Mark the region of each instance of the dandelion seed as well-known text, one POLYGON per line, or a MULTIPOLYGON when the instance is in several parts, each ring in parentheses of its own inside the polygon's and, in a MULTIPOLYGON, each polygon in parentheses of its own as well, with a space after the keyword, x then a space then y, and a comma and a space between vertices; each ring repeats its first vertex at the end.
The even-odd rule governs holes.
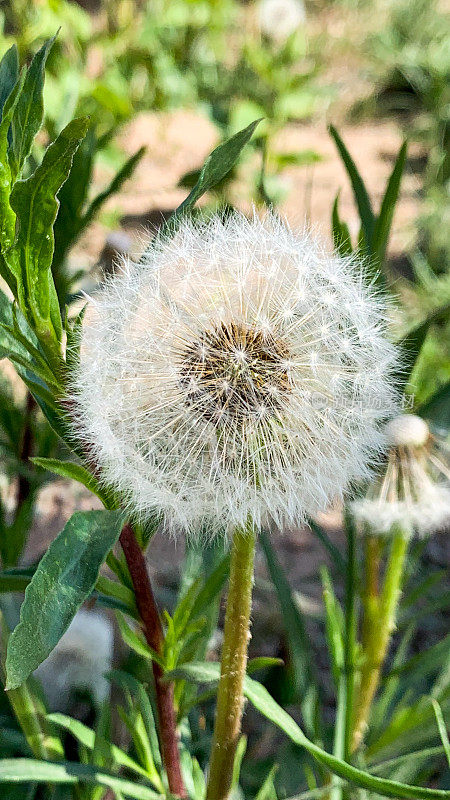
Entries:
POLYGON ((86 315, 82 336, 81 361, 73 386, 78 431, 94 453, 104 480, 116 487, 134 512, 144 517, 158 507, 169 531, 185 530, 190 535, 207 528, 211 535, 242 525, 251 517, 257 527, 273 519, 278 525, 297 524, 323 508, 328 500, 342 495, 349 480, 369 475, 366 464, 384 446, 378 423, 397 411, 389 379, 396 357, 383 332, 384 314, 381 299, 364 287, 361 265, 330 254, 306 232, 295 233, 275 214, 249 220, 237 213, 224 220, 216 216, 206 223, 184 221, 173 239, 158 239, 147 252, 143 263, 124 262, 124 274, 109 280, 86 315))

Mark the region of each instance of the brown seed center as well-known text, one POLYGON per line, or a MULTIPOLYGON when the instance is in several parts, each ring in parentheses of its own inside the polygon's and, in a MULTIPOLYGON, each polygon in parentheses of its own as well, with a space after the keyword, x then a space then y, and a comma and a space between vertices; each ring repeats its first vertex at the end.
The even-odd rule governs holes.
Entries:
POLYGON ((283 398, 290 390, 287 366, 289 351, 285 343, 270 332, 237 323, 221 323, 220 325, 202 333, 198 340, 184 349, 181 355, 181 382, 186 394, 186 401, 189 406, 195 406, 198 413, 215 423, 227 420, 235 422, 257 415, 270 415, 280 408, 283 398))

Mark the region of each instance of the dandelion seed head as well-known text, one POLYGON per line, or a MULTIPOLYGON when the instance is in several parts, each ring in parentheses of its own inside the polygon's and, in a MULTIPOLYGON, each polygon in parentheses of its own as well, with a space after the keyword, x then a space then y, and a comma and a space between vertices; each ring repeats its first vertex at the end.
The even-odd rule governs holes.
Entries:
POLYGON ((287 38, 304 24, 306 19, 306 15, 303 0, 260 0, 258 10, 259 24, 262 32, 270 39, 279 44, 283 43, 287 38))
POLYGON ((372 534, 386 535, 398 525, 408 536, 414 533, 425 535, 442 529, 450 525, 450 468, 445 443, 432 436, 426 422, 416 415, 402 414, 386 423, 386 435, 389 446, 387 462, 384 470, 369 488, 367 496, 352 503, 352 511, 361 528, 369 529, 372 534))
POLYGON ((396 414, 397 405, 390 378, 397 359, 384 334, 385 314, 381 298, 365 287, 360 263, 332 255, 307 232, 293 232, 284 220, 272 213, 248 219, 236 212, 225 219, 215 216, 205 223, 183 221, 172 239, 156 239, 140 263, 126 262, 123 274, 110 278, 87 312, 82 334, 80 365, 74 378, 73 399, 77 429, 98 463, 103 479, 117 489, 133 512, 144 518, 158 508, 168 530, 194 534, 207 529, 212 535, 245 523, 250 515, 258 526, 273 520, 278 526, 298 524, 342 495, 349 480, 369 475, 367 463, 380 453, 385 441, 379 422, 396 414))

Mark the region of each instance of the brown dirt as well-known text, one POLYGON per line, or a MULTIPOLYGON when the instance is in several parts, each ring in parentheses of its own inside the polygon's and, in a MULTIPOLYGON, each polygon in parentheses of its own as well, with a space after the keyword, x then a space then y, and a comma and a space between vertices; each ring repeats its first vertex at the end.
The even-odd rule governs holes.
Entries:
MULTIPOLYGON (((149 221, 155 224, 162 211, 175 208, 186 195, 186 191, 175 187, 185 172, 198 168, 218 141, 218 133, 212 122, 196 112, 179 110, 171 113, 140 113, 122 132, 119 141, 126 154, 130 155, 143 145, 148 149, 134 175, 124 187, 120 195, 110 198, 104 209, 121 217, 128 231, 133 233, 137 248, 149 221)), ((348 222, 352 235, 357 236, 358 218, 347 176, 323 121, 312 124, 290 124, 278 137, 274 145, 277 151, 299 151, 313 148, 323 160, 312 167, 288 167, 280 176, 288 193, 280 208, 292 223, 302 224, 305 218, 329 237, 331 206, 339 190, 341 216, 348 222)), ((341 127, 340 131, 366 182, 375 210, 379 207, 388 176, 401 143, 401 135, 393 123, 380 123, 341 127)), ((396 254, 410 244, 414 236, 413 224, 419 209, 419 178, 408 168, 402 184, 401 196, 394 219, 391 252, 396 254)), ((107 229, 97 220, 73 252, 74 265, 94 265, 103 246, 107 229)), ((250 206, 248 187, 257 162, 253 159, 244 164, 232 193, 237 206, 246 211, 250 206)), ((104 169, 97 169, 97 184, 104 184, 110 176, 104 169)), ((411 147, 411 155, 416 155, 417 148, 411 147)))

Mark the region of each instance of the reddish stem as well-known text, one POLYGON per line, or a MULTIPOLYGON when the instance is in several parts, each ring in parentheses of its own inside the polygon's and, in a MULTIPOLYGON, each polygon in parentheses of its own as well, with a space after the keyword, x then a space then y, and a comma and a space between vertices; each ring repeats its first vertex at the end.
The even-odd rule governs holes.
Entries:
MULTIPOLYGON (((127 563, 134 589, 138 610, 142 621, 144 634, 149 646, 159 654, 162 654, 164 637, 159 615, 148 574, 144 556, 131 526, 127 523, 123 528, 120 535, 120 541, 127 563)), ((174 707, 174 690, 173 683, 163 682, 163 671, 160 665, 153 661, 152 663, 160 730, 160 735, 163 760, 166 769, 170 792, 182 798, 187 798, 187 793, 182 779, 174 707)))
MULTIPOLYGON (((29 459, 32 454, 33 444, 32 421, 32 416, 36 403, 31 393, 27 392, 24 421, 24 425, 20 454, 20 462, 27 468, 29 468, 29 459)), ((16 507, 16 515, 18 515, 23 504, 29 498, 31 491, 31 485, 27 475, 19 475, 18 485, 16 507)))

